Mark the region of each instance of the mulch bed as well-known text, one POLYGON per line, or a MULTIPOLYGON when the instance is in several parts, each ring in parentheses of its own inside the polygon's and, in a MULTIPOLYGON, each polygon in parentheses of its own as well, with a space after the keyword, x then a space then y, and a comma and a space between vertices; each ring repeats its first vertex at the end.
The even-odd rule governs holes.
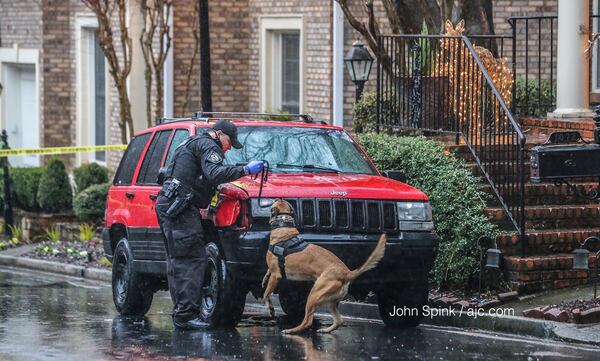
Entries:
POLYGON ((23 255, 25 257, 69 264, 80 266, 105 269, 110 269, 110 265, 105 259, 102 245, 98 243, 84 243, 75 241, 73 242, 60 241, 56 242, 52 241, 44 241, 39 244, 34 251, 23 255))
POLYGON ((556 304, 537 307, 523 311, 523 315, 527 317, 561 322, 565 322, 581 324, 598 323, 600 322, 600 298, 583 300, 580 299, 556 304))

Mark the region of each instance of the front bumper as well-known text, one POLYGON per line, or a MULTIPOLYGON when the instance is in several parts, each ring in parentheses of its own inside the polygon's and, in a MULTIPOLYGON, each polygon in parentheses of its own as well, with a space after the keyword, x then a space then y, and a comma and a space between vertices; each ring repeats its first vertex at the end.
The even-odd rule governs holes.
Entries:
MULTIPOLYGON (((366 273, 353 282, 355 284, 376 282, 394 282, 403 281, 426 280, 436 255, 439 240, 436 234, 432 232, 400 232, 396 234, 388 234, 385 255, 376 268, 372 271, 366 273)), ((228 231, 219 231, 221 242, 229 267, 241 278, 250 281, 260 281, 266 272, 266 265, 265 258, 268 245, 269 231, 259 231, 243 233, 228 231)), ((331 251, 336 255, 351 269, 356 269, 364 263, 374 248, 379 238, 379 234, 302 233, 299 237, 309 242, 323 247, 331 251)))

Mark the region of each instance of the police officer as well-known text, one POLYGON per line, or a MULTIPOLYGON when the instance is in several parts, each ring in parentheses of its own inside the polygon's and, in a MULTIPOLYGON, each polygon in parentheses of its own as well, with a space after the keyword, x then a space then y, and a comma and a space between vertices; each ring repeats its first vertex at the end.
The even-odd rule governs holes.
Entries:
POLYGON ((244 166, 232 166, 223 164, 224 153, 233 147, 238 149, 243 147, 237 138, 237 128, 233 123, 219 119, 208 133, 189 138, 177 148, 166 172, 165 181, 156 201, 156 213, 165 239, 167 254, 167 276, 169 289, 174 306, 172 314, 174 325, 182 329, 202 329, 210 326, 200 318, 200 303, 202 296, 202 285, 207 259, 203 229, 198 208, 207 208, 215 191, 217 185, 235 180, 245 175, 260 173, 263 167, 263 161, 253 161, 244 166))

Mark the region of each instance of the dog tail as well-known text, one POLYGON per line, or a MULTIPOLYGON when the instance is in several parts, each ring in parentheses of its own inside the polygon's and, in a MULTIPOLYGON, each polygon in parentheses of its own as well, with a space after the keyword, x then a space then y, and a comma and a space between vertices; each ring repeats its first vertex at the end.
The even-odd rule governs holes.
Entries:
POLYGON ((347 278, 351 281, 355 279, 365 272, 375 268, 380 261, 383 257, 385 252, 386 240, 386 236, 384 232, 380 237, 378 242, 375 248, 363 265, 357 269, 350 272, 347 278))

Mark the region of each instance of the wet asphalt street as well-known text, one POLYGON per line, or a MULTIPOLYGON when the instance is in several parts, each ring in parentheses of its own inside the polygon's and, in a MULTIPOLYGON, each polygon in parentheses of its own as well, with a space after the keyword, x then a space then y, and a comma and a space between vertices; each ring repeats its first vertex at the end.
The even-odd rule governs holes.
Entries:
MULTIPOLYGON (((379 323, 361 322, 347 322, 342 328, 330 335, 320 335, 313 331, 300 336, 282 336, 279 331, 290 322, 281 317, 274 321, 265 317, 263 310, 247 308, 243 321, 235 330, 214 330, 202 332, 174 331, 169 314, 171 305, 167 293, 158 293, 148 316, 140 320, 119 317, 113 307, 110 289, 107 285, 63 277, 25 271, 0 269, 0 360, 165 360, 169 359, 270 360, 393 360, 412 359, 435 360, 465 360, 469 359, 492 360, 600 360, 600 348, 577 346, 544 340, 463 330, 422 326, 412 330, 389 330, 379 323)), ((319 318, 321 324, 330 322, 328 318, 319 318)))

